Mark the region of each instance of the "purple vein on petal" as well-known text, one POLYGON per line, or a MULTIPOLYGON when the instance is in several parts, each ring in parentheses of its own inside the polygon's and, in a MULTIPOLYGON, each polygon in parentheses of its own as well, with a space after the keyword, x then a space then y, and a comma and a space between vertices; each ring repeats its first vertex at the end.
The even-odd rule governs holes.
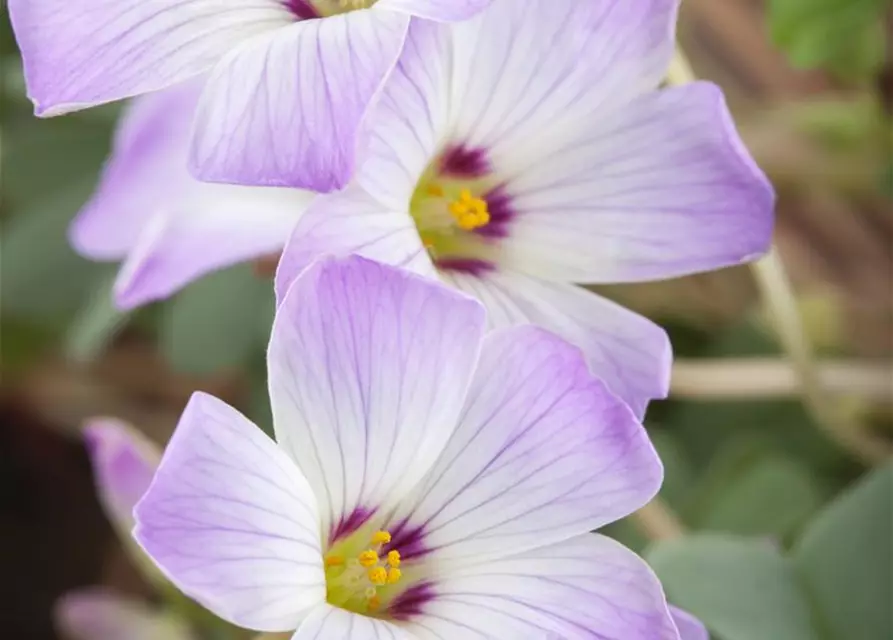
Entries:
POLYGON ((435 258, 435 264, 437 268, 443 271, 451 271, 465 273, 475 276, 481 276, 495 269, 494 264, 486 260, 474 258, 450 257, 435 258))
POLYGON ((424 605, 434 599, 436 594, 433 584, 429 582, 424 582, 412 586, 402 593, 397 596, 388 608, 388 612, 393 619, 404 621, 419 615, 423 612, 424 605))
POLYGON ((492 172, 492 167, 484 149, 468 147, 462 144, 448 146, 442 156, 439 163, 439 173, 444 176, 463 178, 476 178, 484 176, 492 172))
POLYGON ((351 534, 356 531, 374 515, 376 510, 363 507, 357 507, 347 516, 342 515, 338 522, 333 524, 330 532, 329 541, 330 545, 338 540, 351 534))
POLYGON ((299 20, 307 20, 320 18, 322 17, 313 5, 310 0, 283 0, 285 7, 299 20))
POLYGON ((405 560, 419 557, 431 551, 423 544, 424 534, 422 526, 411 526, 407 520, 403 520, 390 529, 392 537, 391 541, 383 551, 398 550, 401 556, 405 560))
POLYGON ((482 236, 493 239, 501 239, 509 236, 509 227, 518 214, 513 207, 512 198, 503 184, 492 189, 484 195, 483 199, 487 202, 487 206, 490 217, 489 223, 474 230, 474 232, 482 236))

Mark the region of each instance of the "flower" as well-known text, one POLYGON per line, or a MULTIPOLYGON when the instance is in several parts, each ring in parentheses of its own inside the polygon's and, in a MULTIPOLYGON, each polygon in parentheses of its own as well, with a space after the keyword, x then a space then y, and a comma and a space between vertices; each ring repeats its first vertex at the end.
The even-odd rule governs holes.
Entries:
POLYGON ((196 0, 10 0, 10 15, 23 57, 28 93, 39 115, 50 116, 163 89, 210 70, 210 78, 198 108, 191 160, 198 177, 212 181, 311 188, 324 191, 343 186, 353 171, 357 135, 362 119, 400 52, 411 16, 446 21, 466 19, 489 3, 485 0, 196 0))
POLYGON ((701 621, 691 614, 686 611, 674 606, 670 606, 670 612, 679 634, 680 640, 710 640, 709 633, 701 621))
POLYGON ((114 143, 114 149, 95 195, 74 221, 70 233, 72 243, 79 253, 97 260, 125 260, 114 287, 116 305, 127 309, 169 295, 199 276, 233 263, 281 251, 293 226, 314 195, 310 192, 294 189, 228 186, 200 182, 189 175, 186 162, 193 113, 205 80, 199 79, 134 101, 122 119, 114 143))
POLYGON ((185 622, 173 615, 152 607, 148 603, 125 597, 112 591, 99 588, 86 588, 68 593, 57 601, 54 614, 56 625, 65 639, 73 640, 194 640, 194 636, 185 622))
POLYGON ((229 405, 198 392, 187 405, 150 488, 136 508, 135 538, 176 586, 225 620, 260 631, 296 631, 294 639, 453 638, 558 638, 597 637, 628 640, 675 640, 678 636, 657 579, 641 559, 615 541, 589 532, 630 513, 654 497, 663 471, 645 431, 628 408, 589 372, 579 350, 537 326, 507 328, 485 335, 484 308, 470 297, 406 271, 354 256, 318 260, 297 279, 278 310, 268 351, 269 384, 276 443, 229 405))
POLYGON ((323 253, 356 253, 435 276, 484 302, 494 327, 530 322, 543 326, 583 349, 594 371, 641 415, 649 399, 667 395, 671 348, 663 331, 648 321, 571 283, 606 284, 668 278, 748 261, 768 249, 773 222, 773 190, 737 137, 719 88, 705 82, 656 91, 670 62, 678 0, 497 0, 476 18, 451 26, 414 22, 402 55, 369 122, 371 145, 354 181, 342 192, 315 199, 296 227, 280 263, 277 288, 280 296, 305 265, 323 253))

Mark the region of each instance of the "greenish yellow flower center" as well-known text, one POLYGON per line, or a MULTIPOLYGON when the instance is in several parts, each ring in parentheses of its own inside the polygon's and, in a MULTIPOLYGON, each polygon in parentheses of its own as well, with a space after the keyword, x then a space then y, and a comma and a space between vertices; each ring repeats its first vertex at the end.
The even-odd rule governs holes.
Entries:
POLYGON ((369 538, 356 539, 360 532, 335 545, 325 556, 325 569, 327 589, 327 601, 332 605, 363 615, 379 617, 401 590, 399 584, 403 576, 400 568, 401 558, 397 550, 382 551, 391 540, 391 535, 386 531, 377 531, 369 538))
POLYGON ((322 17, 326 17, 363 9, 367 9, 373 6, 377 0, 312 0, 314 6, 322 17))

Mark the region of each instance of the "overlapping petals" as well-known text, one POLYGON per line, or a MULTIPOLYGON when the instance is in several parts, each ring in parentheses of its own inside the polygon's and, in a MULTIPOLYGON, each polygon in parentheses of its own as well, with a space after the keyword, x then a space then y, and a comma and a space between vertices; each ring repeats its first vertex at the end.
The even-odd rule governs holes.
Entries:
POLYGON ((73 245, 83 255, 99 260, 124 260, 115 287, 116 304, 128 308, 168 296, 192 280, 220 268, 280 251, 292 227, 314 195, 308 192, 291 189, 237 187, 202 183, 190 176, 186 168, 191 120, 204 80, 197 80, 136 100, 125 115, 118 130, 113 151, 97 191, 72 224, 70 234, 73 245))
POLYGON ((586 532, 638 509, 654 495, 661 481, 661 466, 643 430, 628 408, 590 374, 578 349, 533 326, 499 331, 485 338, 483 308, 472 299, 430 280, 358 257, 317 261, 295 282, 278 311, 269 352, 270 389, 278 447, 232 408, 199 393, 190 402, 150 489, 136 510, 136 539, 177 586, 226 619, 258 630, 297 630, 295 638, 432 638, 461 624, 471 637, 493 637, 494 624, 506 623, 495 637, 546 637, 575 628, 607 638, 677 638, 659 583, 639 559, 616 544, 586 532), (377 528, 392 532, 389 548, 400 551, 405 579, 374 619, 326 602, 330 547, 377 528), (585 596, 598 600, 598 606, 581 606, 585 596))

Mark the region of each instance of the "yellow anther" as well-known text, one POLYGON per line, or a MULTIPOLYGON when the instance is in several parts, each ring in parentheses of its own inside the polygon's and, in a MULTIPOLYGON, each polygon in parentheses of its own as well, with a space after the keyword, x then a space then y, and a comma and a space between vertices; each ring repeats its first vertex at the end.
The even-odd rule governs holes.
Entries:
POLYGON ((373 534, 371 542, 374 544, 388 544, 391 540, 391 535, 388 531, 380 530, 373 534))
POLYGON ((398 582, 402 577, 402 573, 400 569, 394 568, 390 568, 387 572, 386 580, 387 584, 394 584, 398 582))
POLYGON ((378 564, 379 560, 379 556, 377 552, 370 549, 360 553, 358 559, 361 566, 368 568, 378 564))
POLYGON ((472 199, 472 195, 469 189, 462 189, 460 192, 460 201, 467 202, 471 201, 472 199))
POLYGON ((390 566, 395 568, 400 566, 401 560, 401 556, 397 550, 390 550, 387 555, 387 561, 390 566))
POLYGON ((368 577, 372 585, 381 586, 387 583, 388 577, 388 571, 384 567, 379 566, 371 568, 368 573, 368 577))
POLYGON ((470 231, 489 223, 490 217, 486 200, 473 197, 468 189, 463 189, 460 193, 459 199, 452 202, 448 205, 448 210, 454 218, 458 226, 463 230, 470 231))
POLYGON ((460 201, 456 201, 449 204, 448 207, 449 212, 456 218, 459 219, 464 216, 468 214, 470 211, 467 203, 460 201))
POLYGON ((377 596, 373 596, 368 599, 367 604, 368 609, 373 611, 378 610, 381 605, 380 600, 377 596))
POLYGON ((334 555, 332 556, 327 556, 325 559, 325 566, 328 567, 340 566, 344 564, 344 558, 340 556, 334 555))
POLYGON ((431 183, 433 184, 429 184, 426 190, 428 195, 434 197, 444 197, 444 192, 443 187, 435 183, 431 183))

